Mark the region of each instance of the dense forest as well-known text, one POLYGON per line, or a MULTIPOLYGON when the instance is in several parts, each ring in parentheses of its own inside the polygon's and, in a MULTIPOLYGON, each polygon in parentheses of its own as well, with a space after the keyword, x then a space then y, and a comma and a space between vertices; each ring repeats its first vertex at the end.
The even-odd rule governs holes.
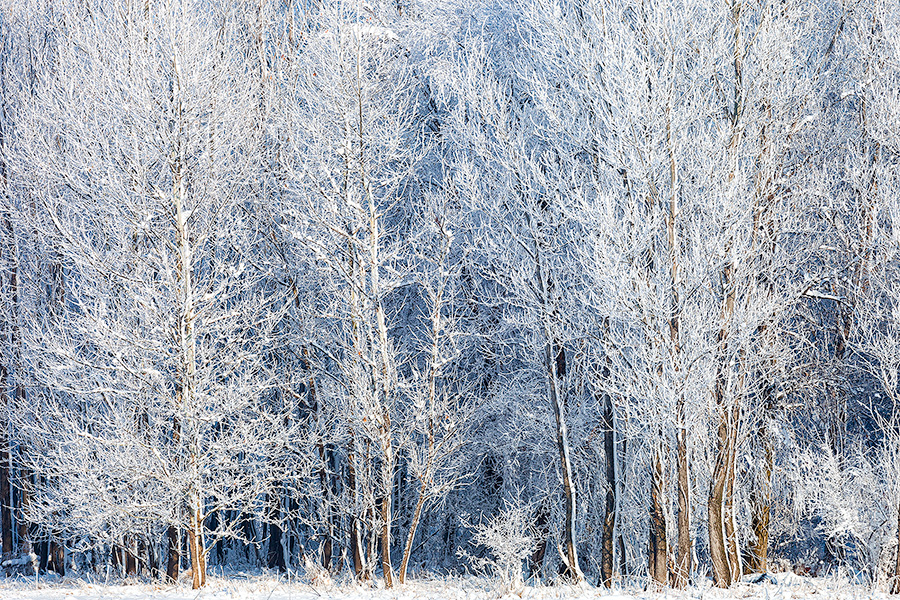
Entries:
POLYGON ((186 570, 198 588, 212 569, 297 569, 395 586, 415 576, 483 570, 506 579, 684 587, 705 577, 726 588, 749 573, 791 568, 814 574, 841 572, 900 593, 900 5, 891 0, 0 0, 0 526, 4 567, 177 579, 186 570))

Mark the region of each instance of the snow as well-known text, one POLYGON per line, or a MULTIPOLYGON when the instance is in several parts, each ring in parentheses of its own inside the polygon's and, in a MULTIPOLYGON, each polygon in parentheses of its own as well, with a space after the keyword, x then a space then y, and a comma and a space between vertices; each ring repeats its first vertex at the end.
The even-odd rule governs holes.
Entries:
POLYGON ((34 553, 30 554, 23 555, 17 558, 13 558, 3 561, 0 566, 4 567, 17 566, 23 566, 36 561, 37 557, 34 553))
POLYGON ((622 590, 608 590, 586 586, 526 586, 513 593, 504 592, 495 581, 474 577, 413 581, 396 589, 388 590, 353 584, 313 586, 302 581, 275 578, 271 576, 212 578, 203 590, 191 590, 189 583, 168 585, 139 582, 108 585, 64 578, 19 578, 0 581, 0 599, 5 600, 193 600, 426 600, 574 600, 591 599, 614 600, 732 600, 830 600, 887 599, 887 594, 834 578, 813 579, 788 573, 772 575, 765 583, 752 583, 750 576, 730 590, 717 590, 708 582, 683 590, 646 591, 636 587, 622 590))

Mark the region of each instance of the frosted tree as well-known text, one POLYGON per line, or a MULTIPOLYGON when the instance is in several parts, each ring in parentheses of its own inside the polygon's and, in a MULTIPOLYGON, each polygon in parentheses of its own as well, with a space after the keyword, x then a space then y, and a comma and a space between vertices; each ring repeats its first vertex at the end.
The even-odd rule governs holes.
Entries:
MULTIPOLYGON (((180 551, 180 530, 188 534, 194 588, 205 584, 208 538, 239 535, 223 518, 217 531, 208 531, 207 516, 225 510, 254 511, 272 476, 268 458, 286 443, 279 416, 269 414, 261 396, 270 384, 263 360, 273 319, 270 300, 248 260, 260 246, 251 217, 253 204, 262 200, 246 188, 255 170, 258 141, 245 121, 253 96, 244 56, 230 44, 238 27, 226 7, 174 1, 93 8, 76 3, 55 5, 55 55, 41 67, 53 75, 23 105, 9 162, 23 174, 17 192, 30 199, 34 215, 20 214, 59 256, 65 282, 66 308, 55 315, 32 313, 26 348, 37 379, 46 390, 42 403, 18 406, 18 426, 30 446, 29 465, 42 476, 29 517, 59 531, 92 535, 108 544, 123 536, 148 534, 153 527, 169 527, 170 558, 180 551)), ((40 290, 30 290, 32 303, 40 290)))
POLYGON ((285 153, 287 230, 310 264, 316 264, 323 288, 315 307, 319 330, 317 337, 336 383, 330 403, 347 431, 346 450, 351 557, 357 578, 368 578, 374 570, 363 543, 364 528, 368 527, 378 538, 385 586, 393 586, 392 547, 394 485, 398 456, 398 415, 402 397, 392 319, 399 287, 407 282, 409 255, 404 242, 405 212, 415 186, 413 169, 423 153, 416 137, 416 99, 412 75, 402 44, 403 24, 391 5, 365 6, 336 2, 320 6, 318 24, 293 69, 300 82, 294 87, 282 119, 289 136, 285 153))

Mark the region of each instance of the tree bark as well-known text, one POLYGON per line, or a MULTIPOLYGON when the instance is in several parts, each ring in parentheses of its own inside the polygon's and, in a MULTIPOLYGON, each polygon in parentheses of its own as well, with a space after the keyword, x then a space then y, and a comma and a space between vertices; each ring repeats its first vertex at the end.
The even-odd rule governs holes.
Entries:
POLYGON ((174 583, 178 581, 179 573, 181 554, 181 542, 178 528, 174 526, 169 526, 167 532, 168 554, 166 572, 166 577, 169 582, 174 583))
POLYGON ((392 516, 391 511, 393 479, 393 470, 389 465, 393 465, 392 456, 387 456, 382 463, 382 484, 384 488, 384 495, 381 500, 381 552, 382 568, 385 585, 388 589, 392 588, 394 584, 393 579, 393 574, 390 551, 391 549, 391 530, 392 516))
POLYGON ((720 423, 718 427, 719 448, 713 472, 708 503, 708 525, 710 558, 712 565, 714 582, 719 587, 725 588, 730 586, 733 581, 726 545, 725 522, 725 497, 727 482, 727 456, 728 433, 725 423, 720 423))
POLYGON ((538 541, 535 550, 529 560, 529 576, 533 577, 539 574, 546 554, 546 550, 548 542, 549 526, 549 509, 545 500, 539 506, 535 521, 535 527, 538 537, 538 541))
POLYGON ((407 536, 398 577, 400 584, 405 584, 408 565, 416 532, 421 516, 426 497, 425 483, 423 480, 420 490, 407 536))
MULTIPOLYGON (((363 545, 362 534, 359 526, 360 520, 356 513, 356 510, 352 510, 350 517, 350 543, 354 573, 355 577, 359 580, 368 580, 368 573, 365 549, 363 545)), ((355 440, 351 436, 348 449, 347 464, 348 486, 350 490, 352 506, 356 509, 358 497, 356 474, 354 462, 354 448, 355 440)))
POLYGON ((190 507, 190 527, 188 530, 188 539, 192 573, 192 589, 198 589, 205 585, 206 581, 206 572, 205 549, 203 530, 203 519, 199 503, 199 498, 194 498, 190 507))
MULTIPOLYGON (((577 583, 583 581, 584 577, 579 565, 574 534, 576 513, 576 493, 572 473, 567 431, 563 403, 557 388, 557 360, 553 342, 548 342, 545 351, 545 362, 549 383, 549 394, 555 417, 557 436, 557 444, 561 462, 564 492, 565 496, 565 524, 564 528, 566 575, 577 583)), ((548 331, 548 340, 552 340, 548 331)))
MULTIPOLYGON (((2 545, 0 549, 4 558, 12 555, 14 550, 13 543, 12 500, 12 489, 10 483, 11 466, 10 461, 9 440, 7 434, 7 426, 6 422, 0 422, 0 466, 0 537, 2 537, 2 545)), ((6 391, 8 372, 5 365, 0 365, 0 398, 2 398, 3 405, 0 410, 7 411, 8 404, 6 391)))
POLYGON ((894 579, 891 590, 891 593, 895 595, 900 594, 900 505, 897 506, 897 540, 898 544, 897 549, 897 554, 895 558, 894 579))
POLYGON ((609 589, 612 585, 614 570, 614 541, 616 518, 616 496, 617 492, 614 420, 612 397, 609 393, 603 393, 603 411, 601 417, 601 426, 603 430, 606 484, 605 505, 605 513, 603 522, 600 569, 600 583, 609 589))
MULTIPOLYGON (((286 572, 286 567, 284 554, 282 546, 282 529, 278 523, 281 517, 281 506, 279 496, 275 491, 269 494, 268 504, 269 506, 269 529, 267 557, 267 568, 276 568, 282 573, 286 572)), ((330 544, 330 537, 327 542, 330 544)), ((330 567, 330 564, 325 567, 330 567)))
POLYGON ((649 561, 649 574, 654 581, 661 586, 668 586, 668 554, 665 515, 662 503, 663 485, 663 479, 661 449, 657 447, 653 459, 650 504, 650 524, 648 557, 649 561))
POLYGON ((687 451, 687 430, 684 411, 684 395, 679 395, 676 408, 678 424, 678 429, 676 435, 676 450, 678 499, 677 497, 678 513, 677 519, 678 539, 678 553, 675 574, 675 587, 684 588, 688 583, 692 566, 692 543, 690 523, 690 478, 687 451))
POLYGON ((759 489, 755 490, 751 498, 752 517, 751 522, 754 538, 750 544, 750 560, 748 567, 751 572, 765 573, 768 569, 767 556, 768 547, 771 504, 771 481, 773 469, 773 449, 764 415, 761 419, 758 433, 764 454, 762 478, 759 483, 759 489))

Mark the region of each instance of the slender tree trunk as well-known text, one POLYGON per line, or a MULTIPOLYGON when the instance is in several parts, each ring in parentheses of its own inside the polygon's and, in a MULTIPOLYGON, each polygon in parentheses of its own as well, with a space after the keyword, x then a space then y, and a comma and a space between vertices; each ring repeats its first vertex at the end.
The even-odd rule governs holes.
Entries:
POLYGON ((650 525, 648 558, 649 562, 649 574, 654 581, 661 586, 668 586, 668 552, 665 517, 662 501, 663 489, 662 452, 658 447, 654 453, 653 462, 650 501, 650 525))
POLYGON ((30 534, 28 521, 25 517, 30 501, 30 484, 31 474, 24 468, 19 468, 19 484, 17 490, 18 502, 17 529, 19 545, 19 552, 22 554, 27 554, 32 552, 32 538, 30 534))
POLYGON ((740 552, 738 546, 737 536, 736 517, 734 506, 736 479, 736 458, 738 425, 740 417, 740 406, 736 401, 732 408, 732 414, 729 431, 730 435, 729 445, 725 503, 725 530, 732 583, 739 581, 742 572, 740 552))
MULTIPOLYGON (((281 517, 281 501, 276 491, 269 494, 268 502, 269 508, 269 529, 267 557, 267 568, 276 568, 282 573, 286 572, 286 567, 282 543, 282 530, 279 524, 281 517)), ((325 567, 330 569, 330 563, 325 567)), ((327 542, 330 544, 330 537, 327 542)))
MULTIPOLYGON (((1 556, 8 557, 12 555, 14 550, 13 544, 12 497, 12 490, 10 482, 11 469, 8 433, 8 424, 4 421, 0 421, 0 466, 0 537, 2 537, 1 556)), ((8 407, 7 392, 8 372, 5 365, 0 365, 0 397, 2 404, 0 411, 5 411, 8 407)))
POLYGON ((733 581, 730 561, 728 556, 725 523, 726 518, 725 509, 725 499, 727 484, 727 446, 729 437, 726 424, 722 422, 718 427, 719 450, 717 454, 712 476, 708 505, 708 519, 709 549, 714 581, 717 586, 724 588, 729 587, 733 581))
POLYGON ((600 583, 609 589, 612 585, 614 568, 614 541, 616 518, 616 498, 617 488, 614 419, 612 397, 609 393, 603 393, 603 410, 601 418, 601 426, 603 430, 606 481, 605 508, 605 514, 602 529, 601 559, 600 564, 600 583))
POLYGON ((898 505, 897 510, 897 554, 895 558, 894 578, 891 590, 891 593, 895 595, 900 594, 900 505, 898 505))
POLYGON ((398 577, 400 584, 404 584, 406 579, 407 570, 414 540, 426 498, 425 481, 422 481, 416 504, 407 537, 398 577))
POLYGON ((359 580, 368 580, 368 571, 366 563, 366 555, 359 524, 360 520, 356 512, 358 501, 357 481, 354 460, 354 447, 355 441, 352 437, 349 442, 347 461, 348 486, 350 491, 352 505, 355 509, 351 511, 350 520, 350 545, 355 577, 359 580))
MULTIPOLYGON (((325 531, 325 536, 322 545, 322 566, 330 572, 332 569, 333 545, 333 529, 331 517, 331 497, 330 488, 328 484, 327 466, 328 454, 325 444, 320 438, 317 444, 319 454, 321 462, 321 466, 319 470, 319 479, 322 492, 323 515, 326 526, 325 531)), ((283 571, 284 565, 282 559, 280 567, 283 571)), ((271 547, 270 549, 270 563, 271 561, 271 547)))
POLYGON ((736 581, 740 572, 740 562, 733 559, 733 551, 737 551, 734 536, 732 498, 734 481, 734 455, 739 412, 737 398, 728 399, 727 382, 727 365, 728 335, 731 318, 734 312, 735 296, 733 277, 733 267, 730 261, 732 243, 730 239, 725 250, 727 261, 722 272, 723 300, 720 321, 714 390, 715 419, 717 423, 717 452, 710 487, 708 506, 708 524, 709 548, 715 586, 726 588, 736 581))
POLYGON ((621 577, 630 576, 629 564, 627 559, 625 542, 621 524, 622 520, 622 514, 621 505, 625 483, 624 464, 627 454, 627 438, 625 429, 627 422, 623 420, 618 423, 620 432, 613 432, 619 439, 619 449, 616 464, 616 522, 618 554, 618 559, 619 563, 618 568, 621 577))
POLYGON ((678 550, 677 563, 675 571, 675 587, 683 588, 687 585, 691 570, 692 543, 690 521, 690 479, 687 450, 687 430, 684 411, 684 395, 679 395, 676 408, 678 424, 678 429, 676 435, 676 450, 678 499, 677 497, 678 513, 677 521, 678 533, 678 550))
POLYGON ((385 587, 389 589, 393 587, 393 574, 390 551, 391 551, 391 533, 392 515, 391 511, 393 480, 392 456, 386 456, 382 463, 382 484, 384 488, 384 495, 381 500, 381 523, 382 529, 380 538, 381 544, 381 549, 382 567, 385 587))
MULTIPOLYGON (((577 583, 583 581, 584 577, 578 561, 575 537, 576 499, 575 487, 572 472, 563 402, 557 388, 557 366, 556 355, 552 341, 548 341, 545 350, 545 366, 548 376, 550 401, 554 411, 557 435, 557 444, 561 462, 565 503, 565 523, 564 530, 567 576, 577 583)), ((552 340, 547 330, 548 340, 552 340)))

